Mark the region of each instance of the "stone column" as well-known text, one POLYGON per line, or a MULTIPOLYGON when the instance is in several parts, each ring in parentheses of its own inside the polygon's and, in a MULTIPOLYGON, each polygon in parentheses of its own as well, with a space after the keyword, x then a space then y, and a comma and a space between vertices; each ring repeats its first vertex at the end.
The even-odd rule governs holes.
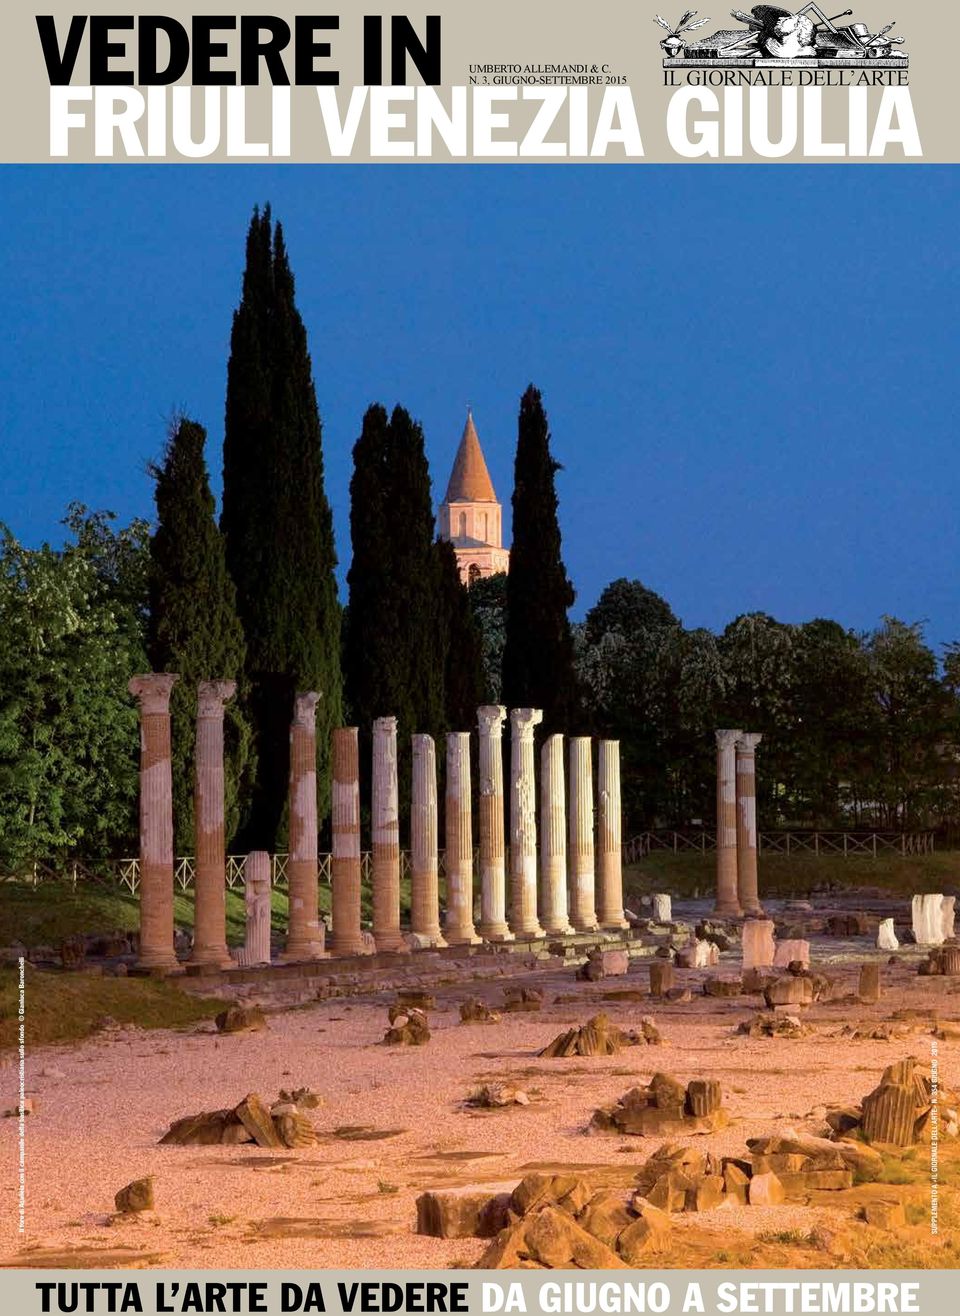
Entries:
POLYGON ((592 745, 589 737, 571 737, 569 744, 569 828, 570 848, 569 863, 571 910, 571 919, 577 931, 592 931, 598 927, 595 902, 594 819, 592 775, 592 745))
POLYGON ((194 937, 190 963, 223 967, 232 963, 226 943, 226 918, 225 897, 226 883, 224 775, 224 705, 236 692, 235 681, 205 681, 199 683, 195 759, 195 824, 196 862, 194 892, 194 937))
POLYGON ((266 851, 254 851, 247 855, 244 862, 245 930, 245 944, 237 958, 244 967, 271 963, 271 882, 270 857, 266 851))
POLYGON ((480 943, 473 922, 473 850, 471 805, 470 732, 451 732, 446 737, 446 795, 445 826, 446 844, 445 857, 447 901, 445 929, 446 941, 451 945, 480 943))
POLYGON ((756 803, 755 749, 763 737, 757 733, 745 733, 736 740, 736 791, 738 900, 743 914, 762 916, 763 910, 758 893, 758 873, 756 803))
POLYGON ((174 948, 173 892, 173 831, 171 759, 170 694, 179 676, 167 673, 150 673, 134 676, 129 682, 127 690, 138 699, 141 725, 140 788, 139 812, 140 836, 140 940, 139 966, 151 969, 176 969, 178 964, 174 948))
POLYGON ((289 898, 288 932, 286 946, 280 958, 288 962, 320 958, 325 952, 324 939, 319 926, 318 897, 318 840, 315 711, 320 697, 316 692, 297 693, 294 702, 294 714, 290 730, 288 894, 289 898))
POLYGON ((597 853, 598 901, 598 917, 601 928, 624 929, 628 926, 623 907, 622 858, 622 821, 619 741, 601 740, 599 744, 598 777, 598 849, 597 853))
POLYGON ((372 848, 373 932, 378 952, 406 949, 400 929, 400 871, 397 754, 397 720, 394 716, 375 719, 373 727, 372 778, 372 848))
POLYGON ((510 927, 516 937, 527 940, 543 935, 537 916, 537 855, 536 796, 534 762, 534 727, 542 721, 543 710, 524 708, 511 710, 511 797, 510 820, 511 835, 510 858, 511 892, 510 927))
POLYGON ((514 940, 506 921, 506 891, 502 732, 506 709, 498 705, 488 705, 478 708, 479 752, 479 801, 481 908, 480 935, 487 940, 499 942, 514 940))
POLYGON ((333 915, 332 948, 335 954, 342 956, 364 953, 364 946, 361 929, 361 877, 358 728, 351 727, 335 729, 332 738, 332 911, 333 915))
POLYGON ((742 914, 738 897, 736 780, 736 743, 742 734, 740 730, 725 729, 716 731, 717 757, 717 853, 715 914, 730 917, 742 914))
POLYGON ((566 809, 562 734, 548 736, 541 750, 540 800, 540 920, 546 933, 563 936, 574 931, 568 919, 567 897, 566 809))
POLYGON ((412 736, 413 760, 411 827, 411 930, 415 936, 434 946, 441 947, 447 945, 441 934, 439 919, 438 853, 437 831, 438 821, 435 743, 430 735, 416 734, 412 736))

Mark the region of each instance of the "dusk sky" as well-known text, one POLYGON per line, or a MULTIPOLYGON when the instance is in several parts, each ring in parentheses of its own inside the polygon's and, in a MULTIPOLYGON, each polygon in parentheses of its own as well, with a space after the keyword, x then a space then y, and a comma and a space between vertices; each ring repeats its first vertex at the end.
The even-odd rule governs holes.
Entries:
POLYGON ((0 255, 2 483, 0 517, 27 544, 63 540, 59 522, 71 498, 130 517, 153 515, 152 486, 145 467, 161 451, 167 419, 180 409, 207 425, 211 479, 219 494, 225 377, 231 317, 239 296, 246 226, 254 203, 269 201, 283 223, 313 358, 342 577, 349 562, 348 490, 352 448, 368 403, 404 404, 424 426, 437 501, 443 494, 469 401, 508 525, 518 398, 531 380, 542 390, 562 471, 558 479, 565 559, 577 590, 577 617, 616 576, 635 577, 665 596, 685 623, 719 629, 739 613, 761 609, 792 623, 823 615, 864 630, 888 614, 926 623, 931 643, 960 640, 960 463, 957 422, 959 177, 956 168, 844 166, 114 166, 0 169, 6 235, 0 255))

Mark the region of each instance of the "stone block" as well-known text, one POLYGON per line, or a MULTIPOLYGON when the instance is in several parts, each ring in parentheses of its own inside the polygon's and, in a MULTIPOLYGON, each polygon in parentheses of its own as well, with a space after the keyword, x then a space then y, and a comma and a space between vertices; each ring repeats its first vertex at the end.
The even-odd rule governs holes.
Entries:
POLYGON ((675 987, 675 973, 673 964, 666 960, 655 959, 651 961, 649 972, 651 996, 663 996, 675 987))
POLYGON ((913 1085, 887 1082, 880 1085, 863 1100, 862 1131, 869 1141, 887 1143, 897 1146, 910 1146, 914 1141, 914 1127, 916 1116, 916 1099, 913 1085))
POLYGON ((764 994, 767 1005, 771 1008, 783 1006, 807 1006, 813 1003, 813 984, 810 978, 789 975, 777 979, 766 988, 764 994))
POLYGON ((944 942, 943 917, 943 894, 917 894, 912 897, 912 928, 916 944, 924 946, 939 946, 944 942))
POLYGON ((776 1174, 772 1172, 760 1173, 751 1177, 748 1188, 748 1201, 750 1206, 764 1206, 780 1204, 784 1201, 786 1195, 782 1184, 776 1174))
POLYGON ((858 989, 858 994, 861 1000, 866 1003, 874 1003, 879 1001, 881 997, 880 967, 879 963, 864 963, 860 969, 858 989))
POLYGON ((742 933, 742 962, 744 970, 771 967, 774 963, 776 948, 773 920, 763 919, 747 919, 744 923, 742 933))
POLYGON ((801 939, 788 939, 777 943, 773 963, 774 967, 786 968, 795 962, 801 963, 804 967, 808 967, 810 962, 810 949, 808 941, 801 939))
POLYGON ((441 1238, 492 1238, 508 1224, 512 1185, 504 1184, 480 1187, 470 1186, 448 1189, 427 1190, 416 1199, 417 1220, 416 1230, 418 1234, 441 1238))
POLYGON ((900 944, 895 932, 894 918, 887 918, 880 921, 877 936, 877 948, 889 951, 897 950, 900 944))
POLYGON ((654 922, 664 924, 672 921, 672 900, 670 895, 665 893, 654 893, 652 897, 652 918, 654 922))

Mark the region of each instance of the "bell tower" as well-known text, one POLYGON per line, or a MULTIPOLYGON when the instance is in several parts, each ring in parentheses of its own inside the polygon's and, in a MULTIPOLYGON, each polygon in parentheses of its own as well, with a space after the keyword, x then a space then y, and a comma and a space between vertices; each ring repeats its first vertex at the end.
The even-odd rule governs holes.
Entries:
POLYGON ((472 415, 468 408, 466 421, 444 499, 439 508, 439 533, 441 538, 453 543, 462 584, 468 585, 479 579, 509 571, 509 551, 502 546, 502 509, 494 490, 482 451, 472 415))

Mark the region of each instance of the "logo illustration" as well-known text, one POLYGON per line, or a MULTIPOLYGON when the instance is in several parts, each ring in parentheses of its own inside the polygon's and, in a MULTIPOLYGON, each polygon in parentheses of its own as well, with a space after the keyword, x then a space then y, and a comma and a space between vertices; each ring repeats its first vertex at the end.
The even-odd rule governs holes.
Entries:
POLYGON ((865 24, 857 22, 837 27, 837 20, 854 16, 852 8, 829 18, 817 3, 806 3, 796 12, 775 5, 756 4, 749 13, 734 9, 730 15, 747 28, 720 30, 709 36, 693 37, 689 34, 711 22, 708 18, 696 19, 697 11, 685 11, 674 27, 658 14, 653 20, 670 34, 659 43, 664 53, 663 68, 743 68, 764 67, 863 68, 866 64, 879 69, 908 68, 909 56, 899 48, 905 39, 888 35, 896 24, 892 21, 875 34, 865 24))

